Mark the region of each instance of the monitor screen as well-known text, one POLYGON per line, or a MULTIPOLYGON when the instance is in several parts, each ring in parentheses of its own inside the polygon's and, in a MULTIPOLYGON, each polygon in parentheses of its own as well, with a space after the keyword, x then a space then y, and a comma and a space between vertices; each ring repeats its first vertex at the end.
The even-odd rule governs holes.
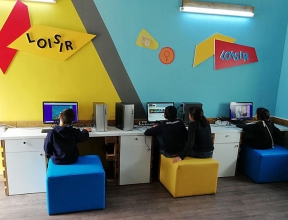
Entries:
POLYGON ((189 103, 185 102, 183 102, 182 105, 183 108, 182 113, 182 119, 184 123, 184 124, 188 124, 190 123, 189 114, 190 108, 193 107, 197 106, 201 108, 202 108, 202 103, 194 102, 189 103))
POLYGON ((75 117, 73 121, 73 123, 78 123, 78 103, 76 102, 56 102, 47 101, 43 102, 43 123, 46 124, 57 124, 59 121, 59 116, 61 112, 62 111, 67 108, 69 108, 73 109, 75 113, 75 117))
POLYGON ((147 108, 147 121, 150 122, 157 122, 161 121, 166 120, 164 116, 165 108, 168 106, 174 106, 174 102, 147 102, 146 106, 147 108))
POLYGON ((253 118, 253 103, 251 102, 230 102, 230 120, 248 120, 253 118))

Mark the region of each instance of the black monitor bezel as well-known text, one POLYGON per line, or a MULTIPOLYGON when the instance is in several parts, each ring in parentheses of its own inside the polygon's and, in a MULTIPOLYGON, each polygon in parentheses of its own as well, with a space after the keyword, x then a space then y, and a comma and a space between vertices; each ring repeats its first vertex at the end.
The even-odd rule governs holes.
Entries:
POLYGON ((59 122, 59 120, 51 121, 45 121, 44 112, 44 105, 47 104, 52 104, 54 103, 61 104, 63 103, 64 105, 69 103, 76 104, 76 106, 77 112, 75 112, 75 116, 76 120, 73 120, 73 124, 79 123, 79 117, 78 106, 78 102, 74 101, 43 101, 42 104, 42 123, 45 124, 58 124, 59 122))

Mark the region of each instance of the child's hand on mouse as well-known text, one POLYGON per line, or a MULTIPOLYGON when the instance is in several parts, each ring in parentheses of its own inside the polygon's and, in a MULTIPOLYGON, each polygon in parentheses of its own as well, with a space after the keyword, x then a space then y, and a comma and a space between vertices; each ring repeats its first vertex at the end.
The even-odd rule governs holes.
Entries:
POLYGON ((90 127, 83 128, 89 132, 93 131, 92 130, 92 128, 91 127, 90 127))

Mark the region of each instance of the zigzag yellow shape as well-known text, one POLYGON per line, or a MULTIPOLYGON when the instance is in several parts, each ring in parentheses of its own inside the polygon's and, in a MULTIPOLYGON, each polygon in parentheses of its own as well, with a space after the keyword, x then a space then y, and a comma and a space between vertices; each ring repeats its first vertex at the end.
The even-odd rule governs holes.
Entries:
POLYGON ((203 41, 197 45, 196 44, 194 59, 193 67, 195 67, 209 58, 214 55, 214 45, 215 39, 227 42, 231 42, 232 43, 236 42, 236 39, 217 33, 215 34, 203 41))

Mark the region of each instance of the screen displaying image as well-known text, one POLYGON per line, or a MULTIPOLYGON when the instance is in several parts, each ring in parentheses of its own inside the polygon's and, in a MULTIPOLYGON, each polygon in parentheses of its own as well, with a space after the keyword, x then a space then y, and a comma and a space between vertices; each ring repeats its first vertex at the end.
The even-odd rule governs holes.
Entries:
POLYGON ((233 120, 243 120, 252 119, 253 117, 253 103, 251 102, 231 102, 230 105, 230 119, 233 120))
POLYGON ((150 102, 148 103, 147 104, 147 121, 150 122, 157 122, 161 121, 166 120, 164 116, 166 106, 174 106, 174 102, 150 102))
POLYGON ((73 121, 73 123, 78 123, 78 103, 76 102, 43 102, 43 122, 44 124, 57 123, 59 122, 59 116, 61 112, 65 109, 69 108, 73 109, 74 113, 75 113, 75 117, 73 121))

